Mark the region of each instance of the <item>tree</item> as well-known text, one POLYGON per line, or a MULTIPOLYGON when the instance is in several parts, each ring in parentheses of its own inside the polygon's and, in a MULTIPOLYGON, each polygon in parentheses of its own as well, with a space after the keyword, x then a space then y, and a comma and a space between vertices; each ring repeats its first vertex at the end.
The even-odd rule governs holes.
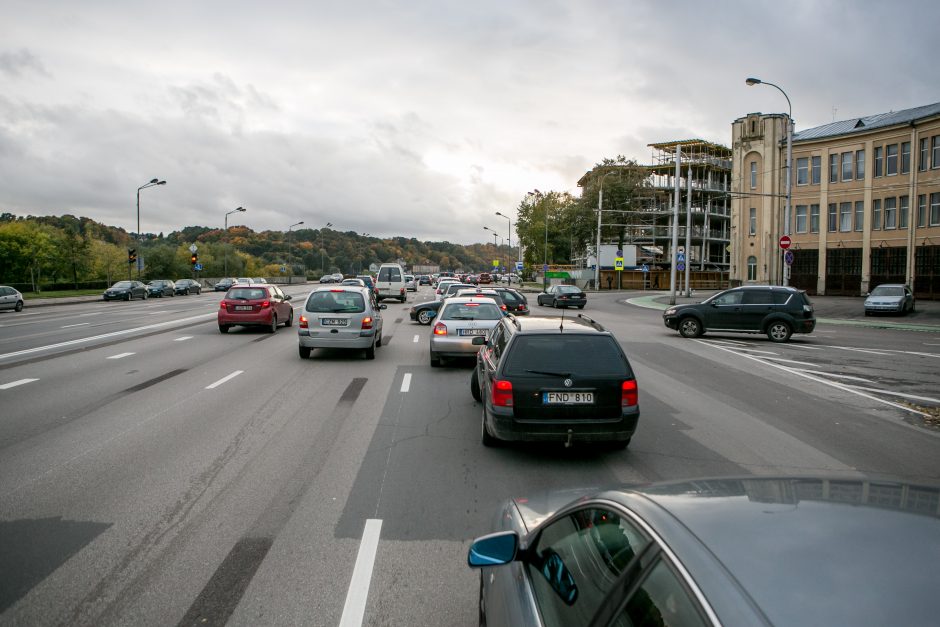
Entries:
POLYGON ((632 225, 628 211, 638 209, 638 200, 645 194, 649 187, 649 169, 623 156, 618 156, 612 160, 608 158, 599 163, 586 175, 587 179, 579 202, 579 213, 582 226, 578 231, 583 246, 596 240, 597 206, 601 188, 603 185, 603 208, 602 229, 601 242, 615 240, 621 248, 627 235, 639 235, 639 225, 632 225), (593 229, 586 228, 589 222, 593 222, 593 229))
POLYGON ((516 231, 524 251, 524 263, 529 266, 540 266, 544 263, 569 263, 569 230, 567 219, 577 208, 577 201, 569 193, 552 191, 545 193, 536 190, 527 194, 519 204, 516 231))

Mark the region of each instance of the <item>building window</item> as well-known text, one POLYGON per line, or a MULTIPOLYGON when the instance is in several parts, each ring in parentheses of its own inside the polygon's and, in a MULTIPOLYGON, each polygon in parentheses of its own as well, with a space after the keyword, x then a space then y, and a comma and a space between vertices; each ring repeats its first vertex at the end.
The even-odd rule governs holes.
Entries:
POLYGON ((830 154, 829 159, 829 179, 830 183, 838 182, 838 154, 830 154))
POLYGON ((844 202, 840 203, 839 210, 840 231, 845 232, 852 230, 852 202, 844 202))
POLYGON ((935 169, 940 168, 940 136, 933 136, 931 140, 932 144, 932 168, 935 169))
POLYGON ((812 204, 810 207, 810 233, 819 233, 820 209, 819 204, 812 204))
POLYGON ((807 233, 807 211, 808 207, 805 205, 797 205, 796 208, 795 233, 807 233))
POLYGON ((897 199, 894 196, 884 199, 884 230, 895 229, 897 226, 897 216, 896 205, 897 199))
POLYGON ((909 197, 905 195, 899 198, 899 216, 898 229, 907 229, 909 224, 909 197))
POLYGON ((756 208, 751 207, 749 211, 749 235, 754 237, 757 233, 757 219, 756 208))
POLYGON ((838 206, 834 203, 830 203, 828 206, 828 232, 836 232, 838 229, 838 206))
POLYGON ((821 156, 812 156, 812 167, 811 180, 813 185, 819 185, 821 180, 821 156))
POLYGON ((755 256, 749 256, 747 262, 747 281, 757 281, 757 260, 755 256))
POLYGON ((872 230, 881 230, 882 226, 881 215, 881 209, 882 201, 879 199, 874 199, 872 202, 872 230))
POLYGON ((842 181, 848 181, 852 180, 853 170, 853 156, 851 152, 842 153, 842 181))
POLYGON ((757 185, 757 165, 756 161, 750 161, 750 189, 756 189, 757 185))
POLYGON ((855 210, 854 225, 855 231, 864 231, 864 201, 855 201, 855 210))
POLYGON ((796 185, 808 185, 809 165, 809 158, 797 158, 797 168, 796 185))
POLYGON ((940 226, 940 193, 930 193, 930 226, 940 226))
POLYGON ((891 144, 887 146, 887 153, 885 167, 885 173, 887 176, 896 175, 898 172, 898 144, 891 144))
POLYGON ((911 162, 911 142, 902 142, 901 147, 901 174, 906 174, 910 172, 911 162))
POLYGON ((879 146, 874 148, 874 171, 873 176, 878 177, 882 176, 883 164, 883 147, 879 146))
POLYGON ((855 168, 855 176, 856 180, 863 180, 865 177, 865 150, 858 150, 855 154, 856 161, 855 168))
POLYGON ((929 138, 920 138, 920 152, 918 162, 918 171, 925 171, 928 169, 929 161, 929 138))
POLYGON ((926 194, 922 194, 918 196, 917 219, 917 227, 920 228, 926 226, 927 211, 926 194))

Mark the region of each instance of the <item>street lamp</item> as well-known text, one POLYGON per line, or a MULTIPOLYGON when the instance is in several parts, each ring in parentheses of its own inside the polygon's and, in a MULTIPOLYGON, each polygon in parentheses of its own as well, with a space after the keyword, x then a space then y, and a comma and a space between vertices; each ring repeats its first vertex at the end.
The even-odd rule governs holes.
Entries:
POLYGON ((291 249, 291 229, 296 226, 303 225, 305 221, 300 221, 297 223, 293 224, 288 227, 287 257, 288 283, 290 284, 292 281, 292 268, 290 263, 291 249))
POLYGON ((497 250, 497 255, 499 254, 498 252, 497 239, 499 236, 497 231, 496 230, 486 226, 484 226, 483 229, 492 232, 494 237, 494 246, 497 250))
POLYGON ((333 226, 329 221, 324 227, 320 229, 321 253, 321 277, 324 272, 324 256, 323 233, 323 229, 329 228, 333 226))
MULTIPOLYGON (((137 210, 137 232, 138 248, 140 248, 141 243, 140 218, 140 191, 149 187, 166 184, 165 180, 159 180, 155 178, 149 182, 137 188, 136 200, 137 210)), ((138 261, 137 269, 138 281, 140 278, 140 264, 138 261)), ((138 250, 138 254, 140 254, 141 250, 138 250)))
MULTIPOLYGON (((495 215, 506 218, 508 222, 507 241, 507 274, 511 274, 511 267, 510 269, 512 259, 511 258, 511 221, 510 217, 505 215, 496 210, 495 215)), ((521 247, 520 252, 521 254, 521 247)))
MULTIPOLYGON (((784 235, 790 235, 791 191, 792 165, 792 140, 793 130, 792 105, 788 96, 782 88, 772 83, 764 81, 758 78, 750 77, 746 79, 746 84, 750 86, 762 84, 774 87, 780 91, 788 102, 787 136, 786 175, 785 196, 784 235)), ((789 268, 784 261, 785 255, 785 251, 781 248, 782 285, 786 287, 789 283, 789 268)))
POLYGON ((224 277, 228 277, 227 266, 227 252, 228 230, 227 221, 228 215, 238 212, 243 212, 248 211, 243 207, 239 207, 234 210, 226 213, 224 218, 225 220, 225 238, 226 240, 224 248, 224 277))

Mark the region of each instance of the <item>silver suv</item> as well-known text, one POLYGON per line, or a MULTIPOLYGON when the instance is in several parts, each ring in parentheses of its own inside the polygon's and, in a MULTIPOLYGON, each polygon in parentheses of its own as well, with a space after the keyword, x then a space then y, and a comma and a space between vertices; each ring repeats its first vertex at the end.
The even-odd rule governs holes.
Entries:
POLYGON ((342 286, 319 287, 309 295, 304 305, 298 324, 299 354, 302 359, 308 358, 314 348, 331 348, 364 350, 366 359, 375 359, 375 348, 381 347, 383 322, 381 312, 387 305, 377 303, 375 292, 365 287, 340 285, 342 286))

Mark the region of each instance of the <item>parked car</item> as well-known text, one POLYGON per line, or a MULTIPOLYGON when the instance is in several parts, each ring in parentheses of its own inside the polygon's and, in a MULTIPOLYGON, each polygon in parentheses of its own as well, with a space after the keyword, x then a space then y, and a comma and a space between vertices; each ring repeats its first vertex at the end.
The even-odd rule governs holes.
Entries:
POLYGON ((915 312, 915 298, 910 288, 903 284, 883 284, 876 287, 868 294, 864 303, 864 310, 866 317, 878 313, 893 313, 901 315, 915 312))
POLYGON ((0 286, 0 309, 12 309, 18 312, 23 310, 24 305, 24 299, 22 293, 10 286, 0 286))
POLYGON ((221 333, 227 333, 233 325, 265 327, 271 333, 275 333, 278 325, 283 323, 286 328, 293 325, 293 308, 290 302, 292 296, 286 295, 275 285, 236 285, 229 290, 221 301, 217 316, 218 326, 221 333))
POLYGON ((378 303, 374 290, 360 286, 318 287, 307 298, 298 324, 299 354, 302 359, 308 358, 314 348, 365 350, 366 359, 375 359, 375 348, 382 346, 383 322, 381 311, 388 307, 378 303))
POLYGON ((473 357, 481 346, 473 341, 476 337, 483 338, 499 321, 504 314, 490 297, 473 297, 453 297, 445 300, 435 319, 429 345, 430 365, 434 367, 440 367, 444 357, 473 357))
POLYGON ((169 296, 173 297, 176 295, 176 291, 174 282, 169 280, 154 280, 147 283, 148 296, 157 297, 169 296))
POLYGON ((139 281, 133 280, 127 280, 125 281, 119 281, 115 283, 103 293, 103 300, 107 301, 112 300, 122 300, 129 301, 135 298, 139 298, 146 300, 148 296, 148 290, 146 285, 139 281))
POLYGON ((406 291, 406 287, 405 274, 402 266, 396 263, 387 263, 380 266, 375 283, 378 296, 379 299, 394 298, 400 300, 400 302, 405 303, 407 298, 406 291))
POLYGON ((496 513, 494 532, 473 541, 468 552, 468 566, 480 570, 479 622, 490 627, 540 625, 640 625, 644 626, 767 625, 847 625, 869 627, 888 625, 934 625, 940 615, 940 601, 934 577, 940 557, 939 488, 854 478, 747 478, 704 479, 625 486, 606 490, 582 489, 524 494, 501 505, 496 513))
POLYGON ((405 275, 405 283, 406 291, 411 291, 416 292, 418 288, 417 278, 413 275, 405 275))
POLYGON ((547 290, 537 295, 537 302, 540 307, 546 305, 556 308, 566 308, 572 306, 583 309, 586 304, 586 295, 579 287, 572 285, 560 284, 549 286, 547 290))
POLYGON ((628 359, 614 335, 591 319, 580 314, 575 318, 567 318, 560 324, 556 317, 507 318, 500 320, 489 337, 475 339, 474 343, 486 346, 477 355, 477 365, 471 377, 470 386, 472 397, 483 404, 481 433, 484 446, 491 446, 503 441, 548 441, 563 442, 569 446, 576 442, 608 442, 620 447, 628 446, 636 429, 640 413, 637 382, 628 359))
POLYGON ((766 334, 771 341, 778 342, 787 342, 793 333, 812 333, 816 323, 813 306, 805 292, 791 287, 769 286, 745 286, 722 291, 700 303, 671 306, 663 312, 663 320, 666 327, 676 330, 684 337, 695 338, 712 331, 766 334))
POLYGON ((219 281, 215 283, 213 287, 214 291, 219 292, 219 291, 226 292, 234 285, 236 279, 230 278, 224 278, 219 281))
POLYGON ((197 281, 190 279, 182 279, 175 281, 175 293, 179 295, 189 295, 190 293, 201 294, 201 286, 197 281))

